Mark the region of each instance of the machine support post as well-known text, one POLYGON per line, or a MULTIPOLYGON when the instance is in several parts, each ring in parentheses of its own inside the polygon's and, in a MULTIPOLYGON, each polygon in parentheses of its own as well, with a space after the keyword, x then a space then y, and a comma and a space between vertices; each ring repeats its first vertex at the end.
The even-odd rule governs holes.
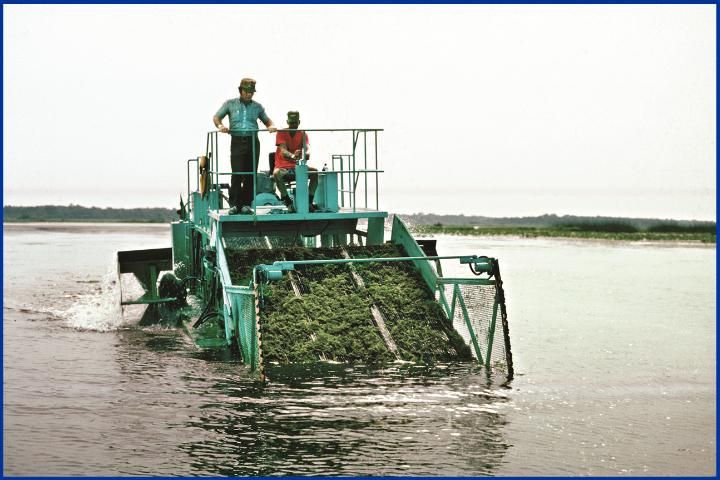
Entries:
POLYGON ((321 246, 324 247, 332 247, 333 245, 333 235, 331 234, 322 234, 321 236, 320 234, 321 242, 321 246))
POLYGON ((367 234, 367 245, 381 245, 384 241, 384 218, 372 217, 368 219, 367 234))
POLYGON ((295 205, 297 213, 306 214, 309 212, 309 201, 308 178, 308 168, 306 164, 297 164, 295 168, 296 178, 295 186, 296 184, 295 205))
POLYGON ((158 278, 157 269, 154 264, 150 264, 148 268, 149 274, 149 286, 151 298, 158 298, 158 294, 157 279, 158 278))

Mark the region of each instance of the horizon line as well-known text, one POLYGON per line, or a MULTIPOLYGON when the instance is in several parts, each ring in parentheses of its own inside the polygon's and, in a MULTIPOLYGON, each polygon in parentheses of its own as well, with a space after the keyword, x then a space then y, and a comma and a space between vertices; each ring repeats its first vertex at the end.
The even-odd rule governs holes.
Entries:
MULTIPOLYGON (((510 219, 527 218, 554 217, 560 218, 565 217, 609 218, 616 219, 639 220, 683 221, 702 222, 708 222, 717 223, 717 218, 710 220, 706 220, 683 218, 684 219, 664 217, 666 218, 655 217, 598 215, 582 214, 567 214, 547 213, 532 215, 502 216, 491 216, 475 214, 456 213, 452 214, 442 214, 430 212, 396 213, 388 211, 388 215, 405 215, 409 216, 426 215, 432 215, 440 217, 450 217, 454 216, 486 218, 491 219, 501 219, 506 218, 510 219)), ((84 205, 70 203, 67 205, 51 204, 35 205, 3 205, 3 209, 8 207, 17 208, 68 207, 76 207, 88 209, 113 210, 146 210, 157 209, 174 211, 178 208, 170 207, 107 207, 93 206, 89 207, 84 205)))

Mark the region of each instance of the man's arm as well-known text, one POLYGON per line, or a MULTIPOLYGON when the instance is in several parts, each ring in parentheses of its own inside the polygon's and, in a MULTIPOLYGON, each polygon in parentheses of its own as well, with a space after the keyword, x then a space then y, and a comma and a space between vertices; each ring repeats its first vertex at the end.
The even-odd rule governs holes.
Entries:
POLYGON ((303 132, 304 136, 303 145, 298 149, 294 152, 297 158, 301 158, 303 150, 302 151, 303 146, 305 150, 305 157, 304 157, 306 161, 309 160, 310 156, 310 149, 309 140, 307 134, 303 132))
POLYGON ((220 132, 224 133, 228 133, 229 129, 223 125, 221 118, 217 115, 213 115, 213 122, 216 127, 220 132))
POLYGON ((295 153, 291 152, 287 149, 287 145, 284 143, 280 143, 277 145, 279 148, 280 152, 282 156, 291 160, 296 161, 299 157, 300 156, 295 153))
POLYGON ((272 120, 269 117, 265 116, 265 119, 261 118, 261 120, 271 134, 277 131, 277 129, 274 124, 272 120))
POLYGON ((277 129, 274 124, 273 122, 267 115, 263 106, 259 104, 260 110, 258 117, 266 127, 267 128, 269 132, 273 133, 277 131, 277 129))

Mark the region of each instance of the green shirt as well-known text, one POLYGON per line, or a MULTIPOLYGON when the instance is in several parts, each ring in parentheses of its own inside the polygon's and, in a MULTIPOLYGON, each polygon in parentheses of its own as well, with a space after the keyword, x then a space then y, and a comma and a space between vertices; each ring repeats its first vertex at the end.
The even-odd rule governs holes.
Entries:
POLYGON ((262 120, 264 124, 269 122, 269 118, 266 114, 263 106, 259 103, 253 100, 247 103, 242 102, 238 97, 225 101, 215 115, 222 120, 225 116, 229 116, 230 122, 229 129, 231 133, 243 135, 249 135, 253 132, 258 130, 258 119, 262 120))

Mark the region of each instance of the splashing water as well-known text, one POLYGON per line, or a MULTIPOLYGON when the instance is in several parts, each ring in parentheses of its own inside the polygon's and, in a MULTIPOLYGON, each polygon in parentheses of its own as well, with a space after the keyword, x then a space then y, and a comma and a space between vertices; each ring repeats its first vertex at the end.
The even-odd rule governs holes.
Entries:
MULTIPOLYGON (((112 266, 92 291, 80 295, 74 304, 66 310, 60 313, 60 317, 66 321, 69 327, 81 330, 88 330, 104 332, 116 330, 123 325, 123 313, 120 303, 121 287, 118 283, 118 277, 116 267, 112 266)), ((134 298, 142 295, 142 289, 137 281, 129 275, 121 277, 123 291, 134 298)))

